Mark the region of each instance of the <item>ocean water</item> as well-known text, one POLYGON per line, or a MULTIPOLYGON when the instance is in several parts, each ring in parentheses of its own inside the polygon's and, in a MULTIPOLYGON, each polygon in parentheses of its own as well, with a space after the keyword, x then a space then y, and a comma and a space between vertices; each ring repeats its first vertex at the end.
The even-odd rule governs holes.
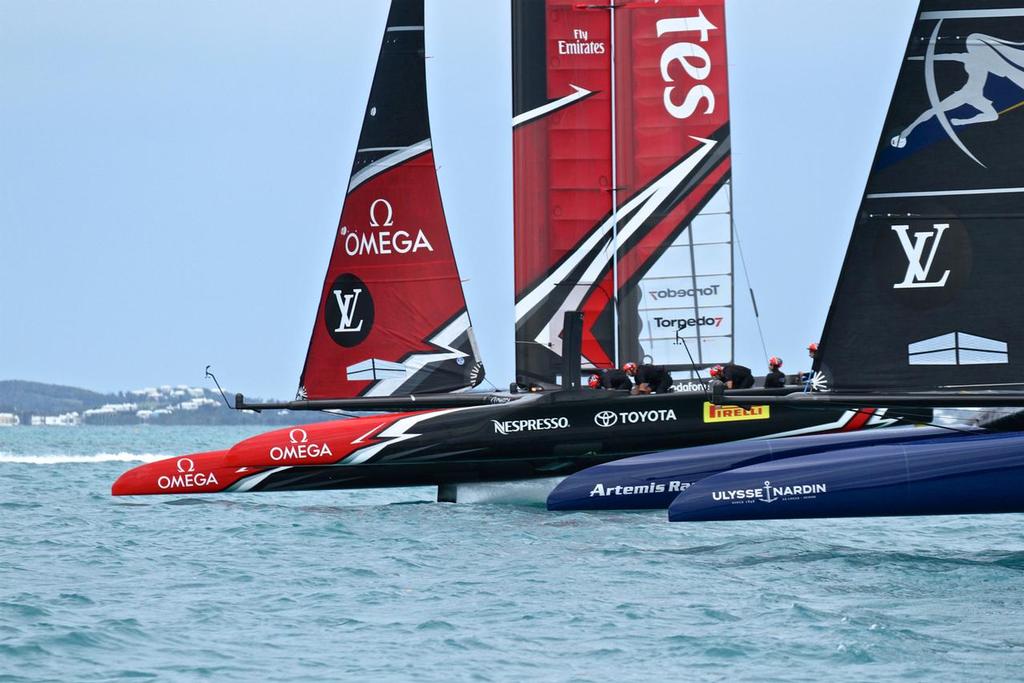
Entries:
POLYGON ((1020 680, 1024 675, 1024 519, 1021 515, 669 525, 663 513, 548 513, 538 487, 479 487, 471 504, 435 504, 431 489, 111 498, 111 481, 136 462, 229 445, 254 431, 235 427, 17 428, 0 429, 0 681, 157 679, 161 681, 456 680, 803 680, 826 677, 853 680, 1020 680))

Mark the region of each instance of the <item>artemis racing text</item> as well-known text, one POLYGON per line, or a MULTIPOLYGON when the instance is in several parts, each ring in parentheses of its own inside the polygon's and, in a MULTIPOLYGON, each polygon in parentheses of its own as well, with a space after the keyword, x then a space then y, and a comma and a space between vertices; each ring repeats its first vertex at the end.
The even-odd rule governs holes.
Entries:
POLYGON ((654 482, 643 485, 624 486, 620 485, 612 486, 606 486, 600 483, 596 484, 589 494, 589 497, 597 496, 601 497, 621 495, 629 495, 650 494, 670 492, 681 492, 686 490, 690 487, 691 483, 673 480, 666 483, 654 482))

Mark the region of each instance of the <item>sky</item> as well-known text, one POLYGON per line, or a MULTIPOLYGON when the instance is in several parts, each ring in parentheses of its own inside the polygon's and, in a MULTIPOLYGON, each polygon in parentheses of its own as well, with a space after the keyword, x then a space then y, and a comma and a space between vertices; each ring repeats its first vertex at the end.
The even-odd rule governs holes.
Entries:
MULTIPOLYGON (((387 2, 348 0, 287 2, 111 0, 0 0, 0 375, 0 379, 27 379, 109 391, 164 384, 204 385, 203 368, 211 363, 226 388, 253 396, 290 398, 297 385, 341 207, 387 12, 387 2)), ((790 372, 807 366, 805 346, 820 335, 916 8, 914 0, 726 0, 734 174, 734 214, 770 355, 782 355, 790 372)), ((444 203, 489 377, 501 387, 512 377, 510 6, 506 0, 427 0, 427 70, 432 132, 444 203)), ((737 269, 736 360, 759 370, 765 362, 741 270, 737 269)))

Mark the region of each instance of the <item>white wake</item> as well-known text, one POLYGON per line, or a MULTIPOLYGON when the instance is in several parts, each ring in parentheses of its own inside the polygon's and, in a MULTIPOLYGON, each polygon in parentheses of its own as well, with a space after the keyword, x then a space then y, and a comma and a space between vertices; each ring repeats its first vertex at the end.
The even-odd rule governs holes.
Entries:
POLYGON ((125 452, 113 453, 99 453, 87 455, 65 454, 27 454, 23 455, 0 452, 0 464, 5 463, 47 465, 74 463, 132 462, 148 463, 167 458, 173 456, 164 454, 142 453, 143 454, 125 452))

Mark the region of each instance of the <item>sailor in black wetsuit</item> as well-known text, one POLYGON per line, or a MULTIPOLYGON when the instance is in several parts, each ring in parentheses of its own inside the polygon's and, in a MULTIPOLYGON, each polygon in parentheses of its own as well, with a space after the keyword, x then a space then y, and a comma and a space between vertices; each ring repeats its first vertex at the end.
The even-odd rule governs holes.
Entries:
POLYGON ((639 365, 630 361, 623 366, 623 372, 635 378, 636 386, 635 393, 641 394, 658 393, 668 393, 672 385, 672 379, 670 374, 664 367, 647 364, 639 365))
POLYGON ((769 368, 770 372, 766 376, 764 384, 764 388, 781 388, 785 386, 785 376, 780 370, 783 361, 779 358, 774 356, 769 359, 769 368))
POLYGON ((600 370, 591 376, 588 383, 591 388, 597 389, 620 390, 630 391, 633 387, 633 384, 629 377, 623 370, 613 369, 600 370))
POLYGON ((730 363, 723 366, 718 365, 710 369, 710 373, 713 378, 718 379, 725 383, 726 389, 742 389, 751 388, 754 384, 754 379, 750 368, 736 364, 730 363))

